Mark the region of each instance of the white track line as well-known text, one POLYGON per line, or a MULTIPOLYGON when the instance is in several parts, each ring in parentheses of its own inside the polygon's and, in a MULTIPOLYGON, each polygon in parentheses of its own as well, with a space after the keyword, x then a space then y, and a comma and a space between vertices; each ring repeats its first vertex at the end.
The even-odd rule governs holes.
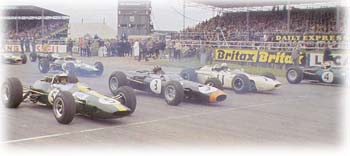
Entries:
POLYGON ((48 135, 19 139, 4 141, 1 142, 1 144, 15 143, 27 141, 44 139, 49 138, 57 137, 75 134, 82 133, 98 131, 112 128, 121 127, 133 126, 159 122, 179 119, 188 118, 205 115, 218 113, 231 111, 244 109, 249 108, 256 107, 273 104, 280 104, 278 103, 265 103, 263 104, 250 105, 248 106, 236 107, 228 109, 218 111, 214 111, 185 115, 171 117, 146 121, 137 122, 121 125, 112 126, 106 127, 89 129, 85 130, 75 131, 69 132, 59 133, 48 135))

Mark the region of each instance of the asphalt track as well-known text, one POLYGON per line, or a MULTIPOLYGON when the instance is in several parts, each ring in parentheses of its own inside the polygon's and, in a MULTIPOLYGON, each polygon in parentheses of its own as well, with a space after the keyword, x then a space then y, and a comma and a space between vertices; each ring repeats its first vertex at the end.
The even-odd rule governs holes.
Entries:
MULTIPOLYGON (((56 122, 51 109, 24 101, 17 109, 6 109, 2 106, 6 111, 0 115, 6 124, 6 137, 1 139, 1 143, 16 147, 53 147, 57 145, 74 145, 91 146, 95 145, 128 146, 153 146, 160 147, 182 145, 188 145, 192 146, 203 145, 221 146, 240 145, 276 146, 311 146, 324 145, 335 146, 342 142, 341 121, 342 110, 341 97, 345 88, 325 85, 317 85, 307 82, 297 85, 288 84, 281 76, 279 80, 283 82, 282 88, 271 93, 250 93, 242 95, 235 94, 232 90, 225 90, 229 98, 223 102, 215 104, 182 103, 178 106, 170 106, 165 103, 164 99, 145 92, 137 92, 137 107, 135 113, 130 117, 108 120, 94 120, 81 116, 76 116, 70 125, 62 125, 56 122)), ((100 77, 79 77, 80 81, 103 94, 110 95, 107 82, 110 73, 116 70, 126 71, 133 70, 152 69, 151 65, 140 63, 129 58, 95 58, 81 58, 88 63, 94 63, 97 59, 103 63, 105 68, 104 74, 100 77)), ((25 65, 3 65, 8 72, 8 76, 18 77, 27 86, 46 75, 39 73, 36 63, 29 63, 25 65)), ((163 67, 166 72, 180 72, 180 68, 163 67)))

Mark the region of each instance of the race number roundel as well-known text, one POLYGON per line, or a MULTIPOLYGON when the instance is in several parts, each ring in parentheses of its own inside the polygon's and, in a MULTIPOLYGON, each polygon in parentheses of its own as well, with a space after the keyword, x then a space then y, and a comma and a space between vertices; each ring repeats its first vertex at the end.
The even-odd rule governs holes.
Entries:
POLYGON ((323 72, 321 76, 322 81, 328 83, 332 83, 334 79, 334 75, 333 72, 327 71, 325 72, 323 72))
POLYGON ((51 105, 58 94, 59 92, 59 90, 58 89, 53 89, 48 95, 48 101, 51 105))
POLYGON ((150 87, 151 91, 157 94, 161 94, 161 79, 153 79, 150 83, 150 87))

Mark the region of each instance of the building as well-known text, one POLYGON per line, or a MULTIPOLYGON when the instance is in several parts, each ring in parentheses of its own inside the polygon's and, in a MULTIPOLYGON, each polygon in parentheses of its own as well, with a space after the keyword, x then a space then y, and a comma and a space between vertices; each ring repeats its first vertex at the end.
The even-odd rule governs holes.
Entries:
POLYGON ((118 3, 118 37, 121 39, 125 39, 129 35, 146 35, 150 34, 153 28, 152 24, 151 23, 151 1, 149 0, 120 0, 118 3))

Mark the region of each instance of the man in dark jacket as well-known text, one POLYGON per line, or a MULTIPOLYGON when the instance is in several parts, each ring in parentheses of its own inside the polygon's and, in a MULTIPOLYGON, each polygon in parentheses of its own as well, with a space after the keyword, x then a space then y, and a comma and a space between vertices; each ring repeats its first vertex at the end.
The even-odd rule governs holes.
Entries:
POLYGON ((326 48, 324 52, 323 61, 324 63, 328 61, 333 61, 333 58, 331 54, 331 51, 328 45, 326 44, 325 46, 326 48))
POLYGON ((25 46, 25 50, 26 52, 30 52, 30 41, 29 36, 27 36, 24 41, 25 46))
POLYGON ((21 52, 24 53, 24 37, 22 37, 21 36, 20 41, 21 52))

